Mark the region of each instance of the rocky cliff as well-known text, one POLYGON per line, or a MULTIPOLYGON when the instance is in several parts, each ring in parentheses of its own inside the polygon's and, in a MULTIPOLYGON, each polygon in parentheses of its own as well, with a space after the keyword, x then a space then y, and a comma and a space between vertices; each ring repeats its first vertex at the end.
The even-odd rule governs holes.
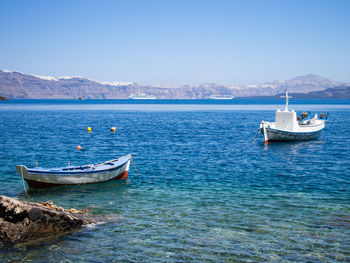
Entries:
POLYGON ((327 90, 308 92, 310 93, 305 94, 299 93, 291 94, 293 98, 298 99, 350 99, 350 85, 344 85, 346 86, 342 86, 326 89, 327 90))
MULTIPOLYGON (((326 89, 324 90, 308 92, 309 93, 289 93, 290 96, 294 99, 345 99, 349 100, 350 98, 350 84, 346 85, 344 85, 326 89)), ((285 93, 281 93, 273 96, 262 96, 246 97, 242 99, 246 99, 249 98, 258 99, 280 99, 283 95, 284 97, 285 93)))
POLYGON ((298 77, 285 81, 274 81, 257 85, 230 85, 226 86, 213 83, 194 85, 173 86, 159 87, 142 85, 134 83, 111 83, 94 81, 81 77, 63 77, 59 78, 53 77, 49 77, 35 76, 13 71, 0 70, 0 96, 4 96, 10 99, 77 99, 81 97, 85 99, 126 99, 131 95, 145 94, 160 99, 206 99, 212 96, 219 96, 228 95, 236 97, 259 96, 272 96, 283 92, 287 89, 291 92, 306 93, 312 91, 317 91, 335 87, 342 84, 317 75, 309 75, 298 77))

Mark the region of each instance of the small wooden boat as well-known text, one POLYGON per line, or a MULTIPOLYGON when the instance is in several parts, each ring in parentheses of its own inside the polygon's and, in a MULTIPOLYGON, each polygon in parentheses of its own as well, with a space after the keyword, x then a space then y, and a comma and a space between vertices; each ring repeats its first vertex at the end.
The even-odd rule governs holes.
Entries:
POLYGON ((304 112, 301 116, 297 117, 297 113, 293 110, 288 110, 288 99, 291 98, 288 94, 288 91, 286 91, 286 96, 283 97, 286 98, 286 105, 284 110, 276 110, 276 118, 275 122, 271 122, 261 121, 259 133, 262 132, 264 139, 265 143, 272 141, 282 141, 305 140, 309 140, 317 138, 325 127, 325 123, 327 120, 327 114, 321 114, 320 119, 318 117, 316 113, 313 118, 309 118, 309 113, 304 112))
POLYGON ((31 188, 44 188, 53 186, 70 185, 77 185, 98 183, 116 179, 127 179, 131 157, 131 155, 127 155, 122 157, 102 163, 82 166, 70 166, 54 168, 40 168, 42 167, 28 168, 23 165, 15 166, 18 172, 31 188))

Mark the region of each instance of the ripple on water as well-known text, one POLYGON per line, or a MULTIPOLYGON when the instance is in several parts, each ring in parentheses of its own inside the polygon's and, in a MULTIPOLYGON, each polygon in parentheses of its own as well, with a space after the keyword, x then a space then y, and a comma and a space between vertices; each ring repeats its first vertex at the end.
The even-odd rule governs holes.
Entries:
POLYGON ((350 149, 345 142, 349 140, 350 117, 347 111, 337 110, 331 113, 332 119, 319 140, 308 142, 275 143, 264 146, 261 138, 251 145, 261 119, 274 119, 274 111, 193 111, 173 112, 169 111, 145 112, 77 110, 67 111, 1 111, 0 112, 0 129, 2 133, 2 141, 0 145, 1 193, 32 201, 52 200, 58 205, 68 208, 92 208, 92 213, 118 217, 101 225, 91 225, 74 234, 39 247, 15 249, 0 249, 4 261, 29 260, 38 262, 77 261, 93 262, 106 261, 180 262, 227 261, 241 262, 284 261, 315 262, 350 261, 350 194, 349 163, 350 149), (30 192, 29 197, 24 195, 21 180, 13 167, 19 164, 48 166, 91 163, 107 160, 131 152, 142 177, 138 177, 132 169, 129 179, 93 185, 66 187, 30 192), (115 134, 108 132, 111 125, 119 128, 115 134), (82 152, 74 148, 79 144, 84 148, 82 152), (88 126, 92 127, 92 133, 85 132, 88 126))

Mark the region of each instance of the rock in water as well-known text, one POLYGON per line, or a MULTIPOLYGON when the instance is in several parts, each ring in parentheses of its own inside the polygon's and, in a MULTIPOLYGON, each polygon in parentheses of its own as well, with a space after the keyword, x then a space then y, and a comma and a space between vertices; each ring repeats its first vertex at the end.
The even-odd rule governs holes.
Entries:
POLYGON ((11 198, 4 196, 0 196, 0 239, 5 243, 13 244, 22 243, 38 239, 48 238, 63 233, 67 233, 80 228, 85 224, 96 223, 96 221, 84 211, 73 209, 67 210, 56 206, 51 202, 36 203, 21 201, 16 198, 11 198))

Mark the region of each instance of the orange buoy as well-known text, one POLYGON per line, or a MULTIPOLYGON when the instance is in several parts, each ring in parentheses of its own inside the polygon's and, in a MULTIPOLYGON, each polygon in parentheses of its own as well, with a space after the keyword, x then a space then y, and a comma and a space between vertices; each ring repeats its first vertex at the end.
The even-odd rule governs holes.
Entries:
POLYGON ((76 148, 77 150, 81 150, 82 148, 79 144, 76 148))

